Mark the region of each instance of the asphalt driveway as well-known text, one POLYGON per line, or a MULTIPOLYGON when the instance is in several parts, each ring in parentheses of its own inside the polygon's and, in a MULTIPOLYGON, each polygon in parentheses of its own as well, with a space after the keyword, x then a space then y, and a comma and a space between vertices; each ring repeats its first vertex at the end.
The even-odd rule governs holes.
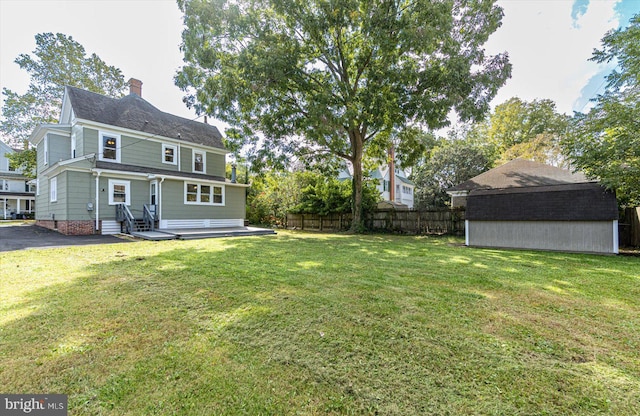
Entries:
POLYGON ((130 240, 121 239, 117 237, 106 235, 74 236, 68 236, 34 225, 29 224, 25 225, 0 226, 0 252, 11 251, 33 248, 39 248, 84 245, 120 243, 127 242, 130 240))

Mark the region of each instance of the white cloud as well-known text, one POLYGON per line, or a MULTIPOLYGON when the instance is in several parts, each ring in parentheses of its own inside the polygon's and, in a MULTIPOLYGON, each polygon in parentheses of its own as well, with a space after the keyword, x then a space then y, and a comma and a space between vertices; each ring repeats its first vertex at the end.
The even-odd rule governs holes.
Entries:
POLYGON ((580 109, 579 99, 583 88, 595 74, 602 70, 602 66, 588 60, 591 56, 593 49, 599 46, 601 38, 609 29, 619 26, 614 7, 618 1, 590 1, 584 13, 576 15, 576 21, 572 17, 573 3, 569 1, 514 1, 501 0, 497 2, 504 8, 503 26, 490 38, 486 49, 491 53, 508 51, 513 68, 512 77, 500 91, 492 104, 497 105, 516 95, 525 100, 532 100, 538 98, 548 98, 555 101, 559 111, 568 113, 580 109))

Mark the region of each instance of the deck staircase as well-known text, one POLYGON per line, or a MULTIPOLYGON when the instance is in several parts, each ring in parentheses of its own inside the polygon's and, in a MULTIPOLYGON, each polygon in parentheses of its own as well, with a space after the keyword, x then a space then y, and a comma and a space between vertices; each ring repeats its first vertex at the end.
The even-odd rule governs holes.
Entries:
POLYGON ((136 218, 126 204, 121 203, 116 206, 116 220, 121 223, 121 231, 124 233, 134 235, 135 233, 154 232, 158 227, 157 205, 145 204, 143 207, 141 218, 136 218))

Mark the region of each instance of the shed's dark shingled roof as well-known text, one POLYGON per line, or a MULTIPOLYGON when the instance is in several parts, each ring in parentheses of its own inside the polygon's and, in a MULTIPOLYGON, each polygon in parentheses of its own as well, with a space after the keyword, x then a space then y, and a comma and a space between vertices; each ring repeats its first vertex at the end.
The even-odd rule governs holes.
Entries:
POLYGON ((149 174, 173 176, 198 179, 203 180, 212 180, 224 182, 226 181, 224 177, 188 172, 177 171, 147 167, 100 161, 96 161, 96 168, 103 169, 149 174))
POLYGON ((615 194, 605 189, 596 183, 580 183, 563 185, 515 188, 492 190, 473 190, 467 198, 466 220, 504 221, 609 221, 618 219, 618 210, 615 194))
POLYGON ((481 174, 447 190, 448 191, 470 191, 476 189, 497 189, 518 187, 547 186, 565 184, 591 182, 583 173, 573 173, 567 170, 536 162, 522 159, 516 159, 505 164, 490 170, 481 174))
POLYGON ((169 114, 161 111, 137 95, 131 94, 119 99, 112 98, 73 87, 67 86, 66 90, 74 112, 77 118, 88 120, 147 133, 217 148, 224 149, 221 135, 218 129, 214 126, 169 114))

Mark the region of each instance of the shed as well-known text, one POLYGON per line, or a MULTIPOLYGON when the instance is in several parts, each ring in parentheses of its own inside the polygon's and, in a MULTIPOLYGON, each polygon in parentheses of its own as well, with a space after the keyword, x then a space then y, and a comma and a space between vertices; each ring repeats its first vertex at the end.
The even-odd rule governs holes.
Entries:
POLYGON ((539 186, 531 186, 494 189, 478 189, 470 191, 467 197, 466 220, 466 245, 471 246, 531 249, 614 254, 618 252, 618 209, 614 193, 593 182, 539 186))
POLYGON ((467 197, 471 191, 482 189, 493 189, 514 188, 547 186, 567 184, 592 182, 582 172, 572 172, 568 170, 524 159, 518 158, 474 177, 451 188, 447 189, 447 193, 451 196, 451 204, 453 208, 466 206, 467 197))

